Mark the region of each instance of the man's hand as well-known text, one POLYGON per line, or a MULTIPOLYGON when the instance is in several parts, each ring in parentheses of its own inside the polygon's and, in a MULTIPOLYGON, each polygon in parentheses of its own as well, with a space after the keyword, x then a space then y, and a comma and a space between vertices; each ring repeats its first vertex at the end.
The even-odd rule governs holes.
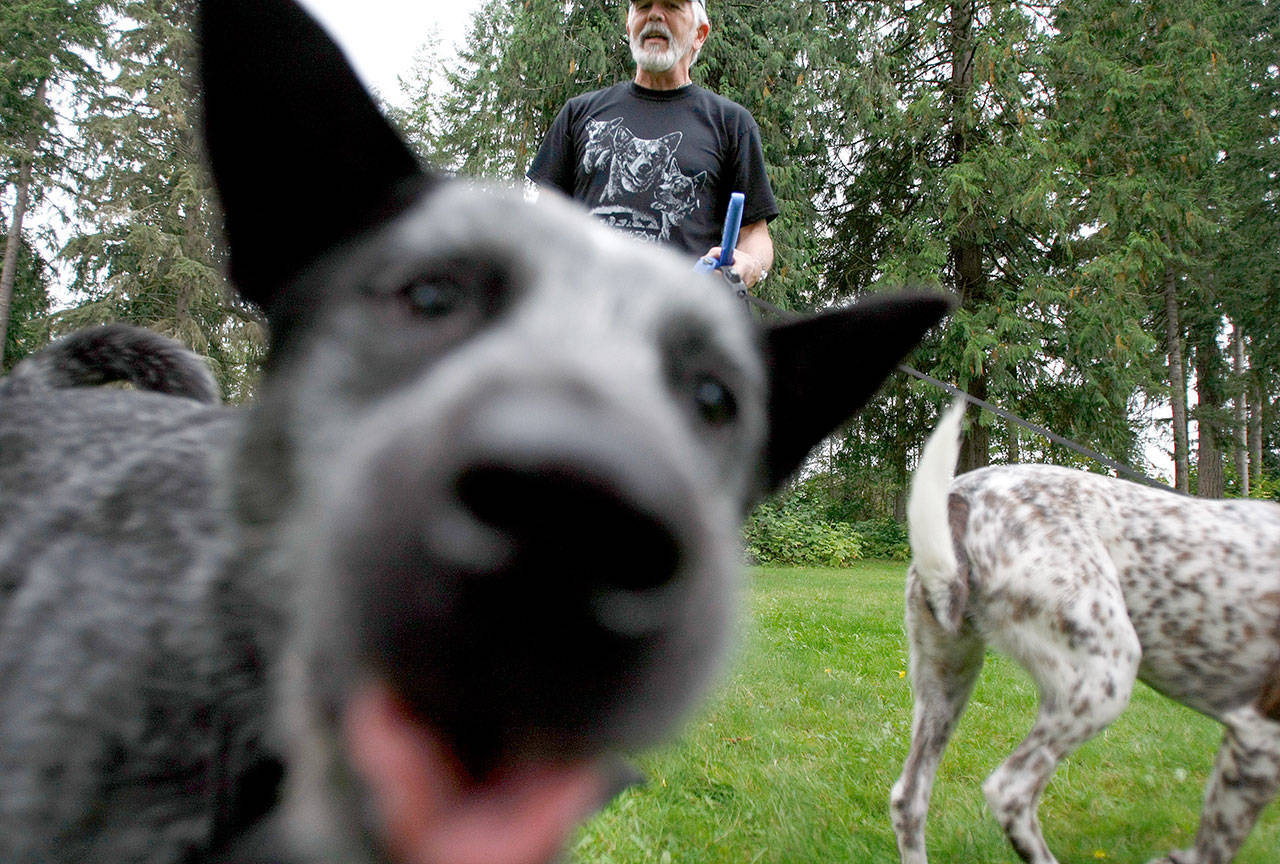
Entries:
MULTIPOLYGON (((745 287, 749 289, 759 282, 766 270, 772 267, 774 257, 772 241, 766 220, 760 220, 741 227, 739 234, 738 243, 735 249, 732 267, 741 277, 745 287)), ((721 252, 721 246, 714 246, 706 254, 718 259, 721 252)))
MULTIPOLYGON (((740 277, 744 285, 749 289, 759 281, 764 271, 762 263, 753 255, 745 251, 740 246, 734 249, 733 263, 726 269, 733 269, 740 277)), ((715 246, 706 255, 718 259, 720 255, 722 246, 715 246)))

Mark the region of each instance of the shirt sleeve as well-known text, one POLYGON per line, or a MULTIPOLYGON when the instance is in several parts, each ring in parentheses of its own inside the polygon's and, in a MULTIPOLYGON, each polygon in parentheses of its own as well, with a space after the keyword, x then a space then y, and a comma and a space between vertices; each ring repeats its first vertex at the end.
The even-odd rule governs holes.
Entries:
POLYGON ((754 119, 748 113, 744 119, 733 176, 734 190, 744 192, 746 199, 743 216, 743 224, 750 224, 762 220, 772 220, 780 213, 767 174, 759 129, 754 119))
POLYGON ((575 150, 572 138, 572 128, 570 104, 566 102, 552 123, 526 174, 529 179, 540 186, 555 187, 570 197, 574 191, 575 150))

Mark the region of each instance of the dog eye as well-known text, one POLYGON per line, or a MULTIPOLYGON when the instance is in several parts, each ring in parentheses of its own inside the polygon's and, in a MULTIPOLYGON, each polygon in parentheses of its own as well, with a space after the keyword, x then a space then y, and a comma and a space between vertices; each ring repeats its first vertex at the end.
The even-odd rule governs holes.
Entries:
POLYGON ((737 404, 732 392, 721 381, 710 375, 703 375, 695 381, 693 394, 695 404, 700 415, 707 424, 714 426, 722 426, 734 420, 737 415, 737 404))
POLYGON ((466 299, 466 291, 456 282, 448 279, 432 278, 414 281, 403 289, 403 294, 407 302, 416 313, 433 318, 443 317, 451 314, 461 307, 466 299))

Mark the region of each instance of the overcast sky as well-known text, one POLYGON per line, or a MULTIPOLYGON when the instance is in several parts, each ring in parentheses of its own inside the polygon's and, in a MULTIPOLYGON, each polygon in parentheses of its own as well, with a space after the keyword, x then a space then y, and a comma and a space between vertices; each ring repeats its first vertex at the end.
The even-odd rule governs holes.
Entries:
POLYGON ((443 47, 450 49, 463 38, 472 16, 480 7, 482 0, 299 0, 325 27, 341 46, 365 83, 377 89, 384 99, 395 103, 398 98, 397 76, 406 75, 412 64, 414 53, 438 29, 443 47))

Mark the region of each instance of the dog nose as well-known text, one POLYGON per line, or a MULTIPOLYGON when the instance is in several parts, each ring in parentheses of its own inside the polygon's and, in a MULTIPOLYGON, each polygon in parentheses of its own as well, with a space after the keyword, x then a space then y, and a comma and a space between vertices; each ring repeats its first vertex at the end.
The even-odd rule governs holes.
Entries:
POLYGON ((675 577, 680 565, 680 549, 674 529, 649 513, 631 496, 624 480, 603 476, 599 468, 569 459, 545 458, 513 464, 486 460, 464 468, 456 481, 455 495, 473 516, 509 540, 516 565, 526 572, 542 572, 562 583, 583 583, 598 593, 613 589, 629 592, 642 592, 661 587, 675 577))
POLYGON ((674 466, 657 436, 638 421, 584 392, 568 390, 510 393, 473 407, 458 431, 466 454, 455 471, 452 496, 479 528, 505 548, 505 562, 489 571, 489 582, 534 583, 593 616, 596 626, 621 638, 643 638, 672 625, 678 604, 674 598, 702 528, 690 483, 674 466))

